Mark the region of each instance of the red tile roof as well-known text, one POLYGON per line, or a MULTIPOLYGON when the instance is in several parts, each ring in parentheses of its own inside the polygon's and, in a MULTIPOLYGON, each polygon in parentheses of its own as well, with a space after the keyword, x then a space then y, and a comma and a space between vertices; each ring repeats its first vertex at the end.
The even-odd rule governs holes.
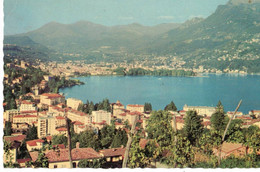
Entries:
POLYGON ((33 113, 37 113, 37 111, 35 110, 33 111, 20 111, 21 114, 26 114, 33 113))
POLYGON ((74 123, 73 121, 74 125, 84 125, 82 122, 78 121, 74 121, 74 123))
MULTIPOLYGON (((73 161, 78 160, 91 159, 95 159, 103 157, 97 152, 94 149, 90 148, 73 148, 71 152, 73 161)), ((48 159, 49 162, 60 162, 69 161, 68 153, 69 155, 68 149, 60 149, 59 153, 53 150, 47 151, 45 154, 45 155, 48 159)), ((38 154, 38 152, 36 151, 34 152, 29 152, 32 159, 32 161, 33 161, 37 160, 38 154)))
POLYGON ((35 103, 25 100, 24 100, 20 103, 23 104, 33 104, 35 103))
POLYGON ((4 140, 7 141, 12 142, 17 141, 22 142, 26 137, 26 135, 18 135, 16 136, 4 136, 4 140))
POLYGON ((54 93, 45 93, 40 96, 45 96, 49 98, 47 99, 57 98, 64 97, 62 95, 54 93))
POLYGON ((27 141, 26 144, 28 144, 30 146, 37 146, 37 142, 42 143, 45 141, 41 139, 37 139, 35 140, 27 141))
POLYGON ((211 125, 211 122, 210 121, 206 121, 201 123, 203 124, 201 125, 207 126, 211 125))
POLYGON ((99 151, 101 155, 103 155, 105 157, 111 157, 120 156, 124 156, 125 150, 127 149, 123 148, 113 148, 109 149, 104 149, 99 151))
POLYGON ((142 113, 136 111, 132 112, 131 112, 127 114, 134 115, 140 115, 138 116, 144 115, 142 113))
POLYGON ((135 104, 130 104, 126 106, 133 107, 144 107, 144 105, 139 105, 137 104, 133 105, 135 104))
POLYGON ((46 136, 47 141, 51 141, 52 137, 53 136, 46 136))
POLYGON ((62 128, 58 128, 55 130, 60 131, 67 131, 67 128, 63 127, 62 128))
POLYGON ((81 116, 86 116, 89 115, 83 112, 72 109, 70 109, 70 112, 81 116))
MULTIPOLYGON (((146 144, 150 141, 152 141, 152 139, 140 139, 139 144, 139 145, 143 150, 145 148, 146 144)), ((156 143, 156 146, 159 147, 159 145, 160 144, 156 143)))
POLYGON ((244 146, 240 143, 232 143, 224 142, 222 146, 222 151, 226 153, 231 153, 231 152, 243 147, 244 146))
POLYGON ((64 144, 60 144, 56 145, 53 145, 54 148, 57 147, 60 149, 65 149, 66 148, 64 144))
POLYGON ((118 115, 122 116, 126 116, 128 114, 126 113, 122 113, 118 115))
POLYGON ((17 161, 19 164, 22 163, 28 162, 32 160, 29 158, 25 158, 27 159, 17 159, 17 161))
POLYGON ((260 113, 260 110, 251 110, 252 113, 260 113))
POLYGON ((56 116, 56 119, 61 120, 65 120, 65 118, 61 116, 56 116))
POLYGON ((17 115, 12 118, 35 118, 36 117, 37 119, 37 115, 17 115))

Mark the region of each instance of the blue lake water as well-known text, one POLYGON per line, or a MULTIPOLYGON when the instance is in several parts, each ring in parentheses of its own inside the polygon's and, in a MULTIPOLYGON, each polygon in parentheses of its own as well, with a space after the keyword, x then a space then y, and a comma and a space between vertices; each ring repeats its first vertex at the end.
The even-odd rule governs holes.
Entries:
POLYGON ((244 100, 239 110, 247 114, 249 110, 260 109, 260 75, 246 75, 242 76, 237 74, 223 74, 219 75, 213 74, 204 74, 203 77, 168 77, 146 76, 135 76, 133 77, 129 76, 125 77, 121 76, 100 76, 80 77, 74 78, 80 80, 86 84, 69 88, 60 89, 60 92, 64 94, 66 98, 74 97, 83 101, 84 103, 88 100, 96 103, 103 100, 104 98, 108 98, 112 102, 120 100, 123 105, 132 104, 143 104, 147 102, 151 103, 154 110, 165 109, 163 108, 173 100, 179 110, 181 110, 185 104, 192 106, 216 106, 216 105, 220 99, 222 103, 225 111, 234 111, 240 99, 244 100))

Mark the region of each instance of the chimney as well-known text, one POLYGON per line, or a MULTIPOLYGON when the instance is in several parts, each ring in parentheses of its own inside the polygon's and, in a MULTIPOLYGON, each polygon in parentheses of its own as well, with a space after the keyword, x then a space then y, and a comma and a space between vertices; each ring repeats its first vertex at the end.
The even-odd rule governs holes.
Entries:
POLYGON ((80 148, 80 143, 78 142, 76 142, 76 148, 80 148))

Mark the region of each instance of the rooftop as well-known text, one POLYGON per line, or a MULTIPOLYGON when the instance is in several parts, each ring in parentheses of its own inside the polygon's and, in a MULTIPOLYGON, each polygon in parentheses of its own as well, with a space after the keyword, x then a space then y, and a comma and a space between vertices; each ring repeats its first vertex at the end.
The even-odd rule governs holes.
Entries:
MULTIPOLYGON (((102 156, 97 153, 94 149, 90 148, 75 148, 71 150, 72 159, 73 161, 77 160, 92 159, 101 158, 102 156)), ((60 162, 69 161, 69 155, 68 157, 69 152, 68 149, 61 149, 60 148, 59 153, 53 150, 47 151, 45 154, 45 155, 48 159, 49 162, 60 162)), ((33 162, 34 161, 38 158, 38 152, 36 151, 34 152, 29 152, 33 162)))
POLYGON ((112 148, 110 149, 104 149, 99 151, 100 153, 101 154, 105 157, 121 156, 124 156, 125 150, 127 149, 123 148, 112 148))
POLYGON ((41 139, 37 139, 35 140, 27 141, 26 144, 28 144, 30 146, 37 146, 37 141, 38 143, 42 143, 45 141, 41 139))

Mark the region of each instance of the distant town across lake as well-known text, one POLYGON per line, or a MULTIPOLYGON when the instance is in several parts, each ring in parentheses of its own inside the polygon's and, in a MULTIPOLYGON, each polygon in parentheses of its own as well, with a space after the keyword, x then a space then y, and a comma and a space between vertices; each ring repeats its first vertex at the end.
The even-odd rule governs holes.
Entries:
POLYGON ((146 76, 100 76, 78 77, 72 79, 78 79, 86 84, 84 85, 80 85, 68 88, 63 88, 59 91, 64 94, 66 98, 73 97, 82 100, 84 103, 88 100, 96 103, 101 101, 105 98, 109 98, 110 102, 116 102, 118 99, 123 105, 132 104, 143 104, 146 102, 152 103, 153 110, 165 109, 163 108, 173 100, 179 110, 182 110, 184 105, 186 104, 190 106, 216 106, 216 105, 220 99, 222 103, 225 111, 234 111, 240 99, 244 100, 239 110, 246 114, 251 110, 260 109, 260 76, 258 75, 221 74, 204 74, 200 77, 168 77, 146 76))

